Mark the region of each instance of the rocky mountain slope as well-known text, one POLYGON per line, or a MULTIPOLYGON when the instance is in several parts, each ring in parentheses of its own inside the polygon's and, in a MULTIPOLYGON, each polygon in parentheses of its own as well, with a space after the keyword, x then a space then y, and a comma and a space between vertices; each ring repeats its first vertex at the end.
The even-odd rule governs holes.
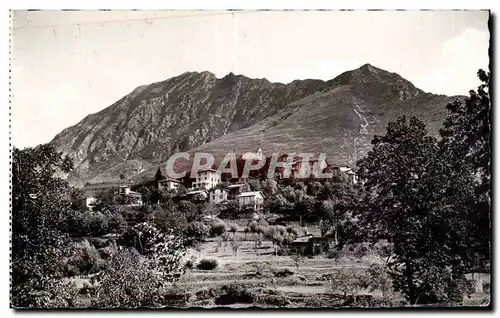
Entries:
POLYGON ((138 179, 147 178, 175 152, 187 151, 192 153, 196 151, 211 152, 220 160, 227 152, 246 152, 261 147, 264 153, 300 151, 326 152, 331 163, 353 165, 370 149, 370 141, 375 134, 383 134, 387 123, 404 114, 409 115, 415 114, 426 122, 431 133, 436 134, 446 115, 445 105, 456 98, 425 93, 400 76, 367 64, 358 69, 346 72, 327 82, 316 80, 295 81, 289 84, 271 83, 264 79, 251 79, 230 74, 220 80, 210 73, 189 73, 161 82, 140 87, 103 111, 88 116, 75 126, 66 129, 55 137, 52 143, 59 149, 74 157, 78 167, 69 180, 76 184, 117 179, 121 174, 138 179))
POLYGON ((315 80, 295 81, 287 85, 279 83, 272 83, 264 79, 250 79, 244 76, 237 76, 231 73, 220 80, 208 72, 189 72, 165 81, 139 87, 109 107, 97 113, 89 115, 77 124, 62 131, 51 142, 56 148, 73 157, 76 167, 75 172, 69 177, 72 184, 90 180, 106 171, 110 171, 109 178, 115 178, 122 174, 129 176, 142 172, 167 159, 172 153, 188 150, 227 134, 249 126, 281 110, 288 104, 320 90, 328 89, 328 84, 323 81, 315 80))

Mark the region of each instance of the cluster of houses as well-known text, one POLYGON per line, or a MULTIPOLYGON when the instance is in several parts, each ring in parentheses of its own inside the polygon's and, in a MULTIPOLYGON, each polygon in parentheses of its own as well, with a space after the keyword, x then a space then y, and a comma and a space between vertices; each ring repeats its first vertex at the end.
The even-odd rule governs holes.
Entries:
MULTIPOLYGON (((241 209, 251 209, 256 211, 261 210, 264 198, 263 194, 259 191, 250 191, 250 187, 246 182, 246 180, 240 179, 235 183, 227 184, 222 182, 221 174, 218 170, 212 169, 199 170, 194 181, 189 188, 189 192, 186 193, 186 197, 190 197, 197 196, 204 200, 208 200, 213 203, 220 204, 232 200, 236 201, 241 209), (225 186, 218 186, 223 184, 225 186)), ((158 188, 160 191, 167 190, 175 190, 183 183, 179 180, 167 178, 166 179, 158 181, 158 188)))
MULTIPOLYGON (((240 179, 229 182, 223 182, 221 172, 214 169, 205 169, 197 172, 196 177, 192 180, 190 185, 184 184, 181 180, 169 178, 159 180, 157 186, 160 191, 173 191, 177 189, 181 186, 185 186, 188 190, 186 197, 191 198, 195 196, 200 199, 209 201, 218 204, 223 204, 229 201, 233 201, 237 203, 240 209, 257 211, 261 210, 264 200, 263 194, 259 191, 251 191, 246 179, 240 179)), ((130 205, 143 205, 141 194, 130 190, 130 184, 114 183, 101 183, 88 185, 84 187, 86 206, 90 208, 97 202, 96 195, 100 192, 113 189, 115 194, 120 194, 126 197, 130 205)), ((346 181, 355 184, 358 182, 356 174, 350 167, 337 167, 329 165, 325 159, 321 159, 317 157, 313 157, 307 160, 307 165, 310 170, 305 172, 309 175, 315 171, 323 171, 328 168, 329 171, 342 178, 346 181)), ((303 159, 299 157, 295 157, 292 161, 292 167, 291 172, 292 176, 296 177, 304 173, 303 168, 305 163, 303 159)), ((278 169, 276 173, 276 178, 284 178, 283 171, 278 169)), ((262 157, 262 151, 260 147, 254 155, 262 157)), ((287 160, 284 156, 278 160, 287 160)))
POLYGON ((111 191, 116 195, 123 195, 126 205, 135 206, 139 206, 143 205, 142 196, 140 193, 131 190, 130 184, 119 182, 102 182, 104 183, 89 184, 83 187, 84 197, 84 203, 87 208, 91 209, 97 204, 98 200, 97 196, 103 192, 111 191))

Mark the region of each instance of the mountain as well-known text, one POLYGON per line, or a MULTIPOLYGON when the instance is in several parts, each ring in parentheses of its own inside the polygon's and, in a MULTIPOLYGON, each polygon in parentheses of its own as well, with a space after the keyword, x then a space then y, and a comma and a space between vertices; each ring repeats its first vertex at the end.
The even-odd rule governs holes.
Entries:
POLYGON ((208 72, 188 72, 181 75, 164 81, 138 87, 129 94, 100 112, 89 115, 77 124, 62 131, 51 142, 57 149, 74 158, 76 169, 69 177, 70 183, 77 184, 94 179, 114 179, 122 174, 128 177, 144 171, 166 160, 175 152, 188 150, 227 134, 250 126, 276 113, 290 103, 309 95, 317 91, 328 89, 328 83, 318 80, 295 81, 287 85, 279 83, 272 83, 264 79, 251 79, 244 76, 237 76, 231 73, 220 80, 208 72), (101 177, 97 176, 108 171, 110 175, 101 177))
POLYGON ((92 182, 117 179, 122 174, 137 179, 150 177, 174 153, 180 151, 197 152, 212 152, 218 161, 228 152, 240 152, 253 151, 260 147, 266 155, 275 152, 325 152, 330 162, 334 164, 354 165, 371 147, 370 142, 375 134, 384 134, 387 123, 404 114, 417 116, 426 122, 430 132, 436 135, 447 113, 445 105, 459 97, 452 97, 425 93, 397 74, 367 64, 355 70, 346 72, 329 81, 311 80, 295 81, 288 84, 272 83, 264 79, 251 79, 230 74, 219 80, 211 73, 186 73, 162 82, 141 86, 114 104, 100 112, 88 116, 76 125, 66 129, 56 136, 52 142, 58 149, 72 156, 77 164, 76 171, 70 177, 71 183, 92 182))

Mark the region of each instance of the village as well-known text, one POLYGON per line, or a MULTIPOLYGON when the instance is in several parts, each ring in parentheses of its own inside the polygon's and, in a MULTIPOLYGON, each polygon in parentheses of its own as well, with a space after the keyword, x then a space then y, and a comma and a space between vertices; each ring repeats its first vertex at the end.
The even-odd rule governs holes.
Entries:
POLYGON ((18 309, 300 308, 304 309, 470 307, 492 310, 492 154, 491 43, 492 13, 488 10, 257 10, 11 10, 9 97, 12 108, 9 140, 10 248, 10 307, 18 309))
MULTIPOLYGON (((159 191, 175 192, 182 187, 188 190, 181 196, 188 200, 196 197, 197 201, 207 201, 224 206, 230 201, 236 202, 242 212, 250 210, 257 212, 261 211, 265 198, 261 191, 251 191, 248 180, 257 179, 263 175, 237 177, 225 175, 219 170, 210 168, 197 170, 195 178, 186 177, 181 179, 167 177, 156 181, 155 185, 159 191)), ((294 156, 287 172, 286 167, 276 167, 273 177, 277 179, 281 179, 289 175, 293 178, 300 178, 304 173, 309 178, 315 178, 317 171, 327 171, 332 172, 334 176, 339 177, 347 183, 355 186, 359 182, 356 174, 349 166, 332 166, 326 158, 317 158, 320 156, 313 156, 305 161, 298 156, 294 156)), ((133 185, 128 181, 108 182, 85 185, 82 189, 85 195, 84 202, 85 206, 90 209, 97 203, 96 193, 112 190, 116 194, 124 195, 131 206, 140 206, 144 204, 141 193, 131 190, 133 185)), ((267 160, 260 147, 254 152, 249 152, 241 155, 239 159, 244 163, 254 160, 267 160)), ((278 161, 285 162, 287 155, 280 155, 278 161)))

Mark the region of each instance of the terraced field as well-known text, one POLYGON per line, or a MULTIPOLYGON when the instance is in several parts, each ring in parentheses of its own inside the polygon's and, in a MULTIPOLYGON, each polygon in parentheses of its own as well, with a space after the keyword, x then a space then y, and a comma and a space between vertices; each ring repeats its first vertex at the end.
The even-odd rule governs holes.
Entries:
MULTIPOLYGON (((382 262, 381 258, 372 254, 368 254, 360 258, 352 255, 345 255, 336 259, 329 259, 322 255, 303 259, 298 267, 291 256, 278 256, 270 241, 263 241, 262 246, 256 249, 253 241, 242 232, 234 234, 242 240, 238 250, 235 254, 229 241, 220 246, 214 237, 203 243, 199 250, 189 249, 186 259, 194 258, 197 262, 202 259, 216 259, 219 265, 213 270, 189 269, 173 286, 178 296, 183 299, 182 306, 207 308, 222 307, 242 308, 247 307, 324 307, 353 307, 395 306, 402 297, 396 293, 396 299, 385 303, 381 291, 357 290, 357 302, 353 304, 352 297, 344 298, 345 286, 332 275, 340 270, 352 270, 355 274, 364 272, 371 264, 382 262), (223 303, 224 291, 230 285, 243 286, 244 290, 252 295, 251 300, 232 300, 228 303, 223 303)), ((477 292, 469 297, 464 297, 464 305, 474 306, 487 304, 489 297, 490 274, 482 274, 481 277, 484 288, 483 292, 477 292)), ((75 287, 80 288, 89 280, 85 278, 74 278, 75 287)), ((81 296, 82 303, 90 306, 90 297, 81 296)))

